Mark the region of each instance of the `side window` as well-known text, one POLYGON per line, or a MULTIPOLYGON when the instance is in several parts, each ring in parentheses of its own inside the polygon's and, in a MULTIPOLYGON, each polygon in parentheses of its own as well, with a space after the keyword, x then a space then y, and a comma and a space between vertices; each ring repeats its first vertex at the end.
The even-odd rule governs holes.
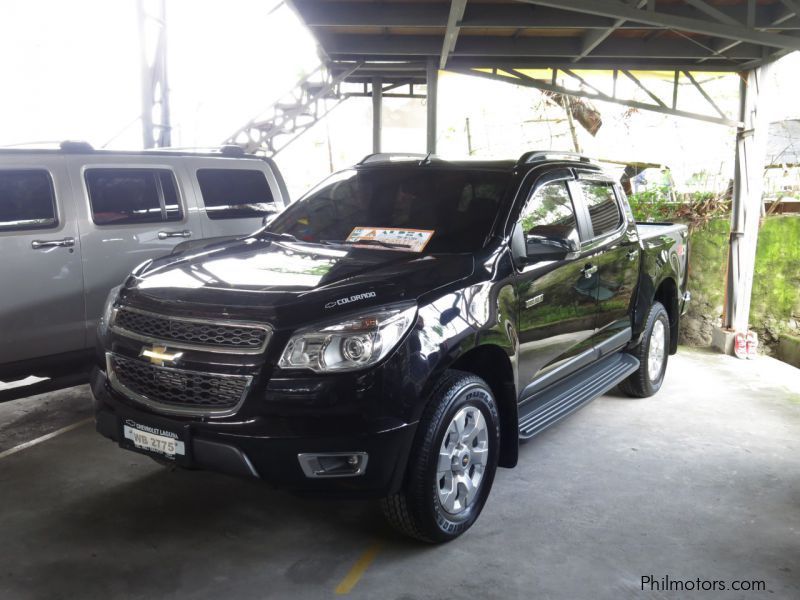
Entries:
POLYGON ((256 170, 234 169, 199 169, 196 173, 207 215, 212 219, 252 218, 278 212, 277 208, 266 178, 263 172, 256 170))
POLYGON ((526 240, 535 239, 570 239, 580 243, 574 208, 565 182, 561 181, 542 185, 530 199, 520 215, 520 220, 526 240))
POLYGON ((21 169, 19 170, 0 170, 0 232, 36 229, 55 228, 58 223, 56 215, 55 199, 52 181, 48 172, 42 169, 21 169))
POLYGON ((616 230, 622 224, 622 217, 612 184, 598 181, 579 181, 590 217, 594 237, 600 237, 616 230))
POLYGON ((164 222, 181 220, 183 216, 174 175, 169 169, 98 168, 86 170, 85 177, 91 205, 93 220, 98 225, 109 225, 164 222))

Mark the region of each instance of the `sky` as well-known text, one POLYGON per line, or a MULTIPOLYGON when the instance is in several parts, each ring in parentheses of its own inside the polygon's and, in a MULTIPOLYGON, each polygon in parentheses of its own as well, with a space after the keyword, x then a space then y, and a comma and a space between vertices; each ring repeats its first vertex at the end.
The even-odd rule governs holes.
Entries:
MULTIPOLYGON (((141 129, 137 118, 141 111, 141 78, 139 33, 136 0, 2 0, 0 6, 0 80, 3 84, 0 96, 0 145, 28 142, 84 139, 96 146, 127 148, 141 146, 141 129)), ((318 62, 315 46, 309 35, 287 8, 268 14, 277 2, 262 0, 167 0, 168 46, 168 74, 171 93, 170 102, 174 125, 173 144, 188 146, 200 144, 215 145, 269 105, 298 79, 304 69, 313 68, 318 62)))
MULTIPOLYGON (((87 140, 96 147, 141 148, 141 72, 136 0, 1 0, 0 5, 0 145, 73 139, 87 140)), ((319 65, 314 39, 286 6, 273 11, 276 0, 167 0, 168 70, 174 146, 215 146, 290 90, 303 74, 319 65)), ((573 149, 563 111, 546 106, 539 91, 444 72, 440 77, 438 151, 448 157, 468 154, 467 118, 474 157, 512 158, 531 148, 573 149)), ((605 122, 596 138, 579 129, 581 149, 595 157, 667 163, 680 183, 700 171, 712 173, 714 181, 723 186, 732 171, 734 131, 728 128, 596 102, 605 122)), ((371 152, 371 100, 351 98, 276 157, 294 198, 335 169, 347 167, 371 152)), ((425 100, 386 99, 384 107, 384 151, 425 152, 425 100)), ((784 58, 773 71, 777 99, 771 119, 800 116, 800 79, 798 54, 784 58)), ((735 112, 738 83, 735 75, 719 78, 702 75, 721 103, 735 112)), ((679 93, 684 109, 709 110, 687 81, 679 93)), ((671 98, 667 83, 650 81, 663 97, 671 98)), ((590 82, 608 88, 610 75, 598 75, 590 82)), ((620 79, 621 86, 634 84, 620 79)))

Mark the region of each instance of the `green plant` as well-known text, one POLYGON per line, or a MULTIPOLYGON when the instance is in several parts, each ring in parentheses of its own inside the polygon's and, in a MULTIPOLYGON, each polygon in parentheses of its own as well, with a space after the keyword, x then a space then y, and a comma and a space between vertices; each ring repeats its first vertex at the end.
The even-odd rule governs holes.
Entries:
POLYGON ((675 220, 686 224, 691 231, 705 228, 712 219, 726 216, 730 210, 730 203, 728 199, 718 194, 706 192, 698 192, 679 194, 676 201, 670 199, 669 192, 666 186, 633 194, 628 198, 635 218, 640 221, 660 221, 675 220))

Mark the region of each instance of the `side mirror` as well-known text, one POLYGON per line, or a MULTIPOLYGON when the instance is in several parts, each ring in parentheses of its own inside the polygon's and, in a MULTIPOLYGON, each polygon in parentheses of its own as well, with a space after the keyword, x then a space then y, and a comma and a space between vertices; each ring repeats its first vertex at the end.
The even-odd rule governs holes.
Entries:
POLYGON ((573 239, 554 238, 539 236, 529 236, 526 241, 526 255, 527 261, 531 263, 540 261, 559 260, 565 259, 568 255, 579 251, 578 245, 573 239))

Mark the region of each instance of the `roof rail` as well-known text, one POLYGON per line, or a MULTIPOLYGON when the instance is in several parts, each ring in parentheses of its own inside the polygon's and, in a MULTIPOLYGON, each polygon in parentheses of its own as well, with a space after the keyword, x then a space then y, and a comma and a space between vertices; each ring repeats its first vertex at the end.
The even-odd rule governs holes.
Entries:
POLYGON ((59 148, 64 152, 69 152, 80 153, 93 152, 94 148, 88 142, 79 140, 65 140, 59 143, 59 148))
POLYGON ((61 141, 44 141, 22 142, 5 145, 0 146, 0 148, 7 149, 21 149, 44 150, 54 150, 58 149, 65 152, 92 152, 94 149, 88 142, 80 140, 65 140, 61 141))
POLYGON ((357 164, 361 165, 382 162, 409 161, 425 161, 430 155, 418 153, 374 153, 366 156, 357 164))
POLYGON ((156 147, 145 149, 144 152, 173 152, 202 153, 209 154, 218 153, 227 156, 244 156, 247 154, 242 147, 234 144, 227 144, 219 146, 178 146, 156 147))
POLYGON ((517 162, 517 165, 528 164, 552 160, 556 160, 578 162, 590 164, 597 164, 596 161, 586 156, 571 152, 559 151, 531 151, 523 154, 517 162))
POLYGON ((57 148, 61 141, 55 141, 49 140, 47 141, 17 142, 18 143, 5 144, 1 145, 0 148, 7 149, 22 149, 30 147, 43 148, 57 148))
POLYGON ((226 156, 241 157, 246 155, 245 150, 240 146, 232 144, 222 145, 219 149, 220 153, 226 156))

